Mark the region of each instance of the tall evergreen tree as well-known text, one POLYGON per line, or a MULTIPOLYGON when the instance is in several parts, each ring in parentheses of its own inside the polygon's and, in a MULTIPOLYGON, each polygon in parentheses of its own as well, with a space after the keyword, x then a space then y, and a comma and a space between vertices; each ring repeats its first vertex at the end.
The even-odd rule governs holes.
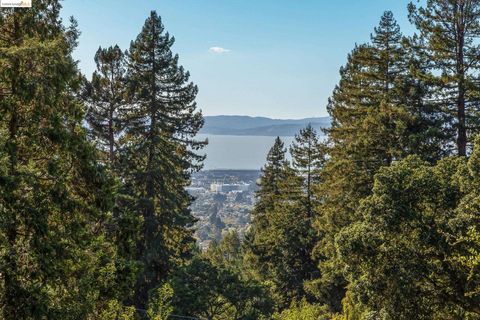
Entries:
POLYGON ((106 213, 112 206, 111 188, 112 183, 101 167, 96 164, 96 152, 87 142, 85 131, 82 127, 84 109, 77 96, 81 78, 71 55, 76 43, 78 32, 74 21, 68 29, 64 27, 60 18, 60 3, 55 0, 36 0, 30 9, 1 9, 0 14, 0 269, 0 319, 85 319, 97 309, 105 307, 115 294, 110 275, 114 271, 115 248, 105 238, 104 225, 110 220, 106 213))
POLYGON ((478 54, 480 47, 478 43, 480 36, 480 2, 475 0, 428 0, 424 7, 417 7, 411 2, 409 6, 410 20, 417 28, 420 34, 415 40, 416 46, 428 62, 425 69, 419 71, 422 77, 431 78, 437 89, 430 98, 434 100, 440 112, 446 113, 455 119, 453 126, 456 130, 456 146, 458 154, 464 157, 467 153, 467 147, 469 140, 469 130, 478 130, 478 122, 473 115, 478 113, 478 71, 480 67, 480 58, 478 54))
POLYGON ((284 195, 283 191, 285 191, 283 188, 287 177, 289 164, 286 158, 286 151, 284 143, 279 137, 277 137, 267 156, 267 162, 263 169, 259 185, 259 189, 256 194, 257 200, 254 211, 255 219, 257 219, 258 226, 262 225, 261 221, 266 211, 273 208, 276 199, 284 195))
POLYGON ((290 151, 292 158, 292 164, 297 173, 297 175, 301 177, 303 182, 302 185, 305 195, 304 199, 305 207, 308 216, 313 218, 314 214, 314 211, 319 204, 319 199, 316 198, 315 188, 321 183, 321 172, 326 160, 326 145, 320 142, 319 137, 317 133, 310 124, 306 128, 301 130, 300 133, 295 136, 295 140, 292 144, 290 151))
POLYGON ((137 245, 139 257, 144 262, 144 270, 138 281, 136 291, 136 304, 144 307, 148 297, 148 291, 159 284, 175 266, 188 256, 193 240, 191 227, 194 221, 189 208, 192 200, 184 188, 190 184, 190 172, 201 168, 201 162, 204 157, 197 155, 195 151, 201 149, 205 143, 197 141, 193 138, 203 124, 202 114, 196 110, 195 98, 198 90, 193 83, 189 82, 189 74, 178 63, 178 55, 173 55, 171 49, 175 39, 164 31, 164 26, 156 12, 152 11, 136 41, 132 41, 128 55, 128 66, 129 100, 131 107, 129 111, 125 142, 127 167, 125 181, 135 200, 135 209, 143 218, 143 230, 137 245))
POLYGON ((331 157, 346 158, 352 161, 361 162, 367 171, 374 171, 377 166, 388 165, 394 160, 401 158, 408 149, 408 133, 406 129, 413 117, 407 109, 407 99, 410 88, 405 88, 405 82, 408 75, 407 57, 401 42, 402 38, 399 27, 391 12, 385 12, 381 19, 380 23, 371 37, 371 43, 356 47, 350 55, 346 66, 341 69, 341 79, 329 102, 328 109, 332 118, 332 127, 327 131, 333 146, 331 153, 331 157))
POLYGON ((269 283, 278 308, 287 307, 293 299, 299 299, 305 295, 303 286, 305 280, 310 279, 311 273, 315 268, 315 264, 311 258, 311 252, 312 242, 310 237, 311 220, 302 202, 302 179, 296 175, 286 159, 286 150, 282 141, 277 138, 267 157, 267 163, 263 169, 257 194, 257 202, 252 212, 252 227, 246 244, 245 264, 253 270, 259 280, 269 283))
POLYGON ((88 104, 89 109, 87 117, 93 135, 94 141, 100 145, 100 149, 106 154, 105 160, 112 166, 117 166, 118 160, 119 139, 123 129, 124 114, 126 108, 125 93, 126 85, 125 81, 126 71, 126 62, 124 54, 117 45, 105 49, 99 48, 95 56, 95 61, 97 69, 93 74, 91 82, 88 86, 87 97, 88 104))
POLYGON ((275 204, 284 194, 284 185, 288 163, 286 159, 286 150, 283 142, 278 136, 267 156, 267 162, 262 170, 262 173, 258 183, 259 190, 256 193, 256 203, 251 213, 252 219, 252 227, 245 236, 244 247, 245 245, 245 253, 244 260, 250 276, 262 281, 264 276, 268 271, 265 265, 261 260, 268 248, 272 246, 272 242, 269 236, 269 220, 268 213, 273 211, 275 204))
POLYGON ((438 107, 435 101, 431 99, 437 90, 434 79, 421 76, 423 70, 428 69, 429 62, 424 53, 422 53, 418 46, 411 45, 417 41, 414 35, 413 39, 404 38, 402 42, 404 46, 408 71, 404 76, 402 84, 403 90, 404 104, 408 112, 412 116, 411 121, 406 123, 406 138, 402 144, 405 148, 405 154, 416 154, 421 156, 425 160, 433 163, 451 153, 451 142, 454 135, 454 130, 448 126, 452 119, 451 115, 441 112, 438 107))
POLYGON ((328 109, 332 119, 332 127, 327 130, 332 148, 328 151, 332 159, 328 167, 340 161, 345 169, 338 183, 343 182, 352 187, 354 193, 365 194, 371 189, 371 182, 374 173, 381 165, 388 165, 394 160, 399 158, 404 151, 400 138, 401 131, 405 128, 407 120, 403 103, 400 83, 406 70, 402 47, 400 30, 390 11, 386 12, 372 37, 372 43, 356 47, 350 55, 346 66, 341 69, 341 79, 329 102, 328 109))
POLYGON ((333 239, 341 229, 357 219, 356 210, 361 200, 370 194, 375 173, 383 166, 387 166, 413 152, 423 151, 422 157, 431 157, 430 153, 440 146, 436 135, 438 131, 429 126, 431 118, 422 108, 422 84, 414 82, 409 71, 410 56, 403 46, 400 29, 391 12, 385 12, 371 37, 371 43, 357 46, 349 56, 346 66, 341 69, 341 81, 334 91, 328 107, 332 120, 332 126, 327 131, 329 138, 328 160, 322 171, 322 183, 318 190, 322 203, 317 210, 322 213, 315 225, 318 232, 321 237, 315 252, 316 257, 321 260, 322 277, 319 281, 319 287, 324 289, 318 290, 320 300, 329 300, 333 309, 339 310, 345 284, 339 271, 341 267, 336 259, 336 251, 333 239), (333 297, 320 297, 326 294, 333 297), (426 131, 421 132, 418 127, 426 131))
POLYGON ((96 52, 95 59, 97 70, 93 73, 91 82, 87 82, 84 94, 84 99, 88 109, 87 119, 90 130, 90 138, 97 148, 102 157, 103 162, 109 167, 109 173, 117 180, 116 187, 113 191, 115 198, 115 205, 113 209, 113 218, 109 226, 109 239, 115 243, 118 255, 116 261, 117 272, 116 277, 116 286, 124 302, 131 305, 132 292, 131 287, 135 284, 140 265, 136 252, 135 242, 138 238, 141 221, 132 208, 130 204, 134 199, 127 189, 124 183, 124 153, 122 149, 122 139, 125 133, 125 125, 128 108, 126 97, 126 60, 125 53, 116 45, 105 49, 100 47, 96 52))

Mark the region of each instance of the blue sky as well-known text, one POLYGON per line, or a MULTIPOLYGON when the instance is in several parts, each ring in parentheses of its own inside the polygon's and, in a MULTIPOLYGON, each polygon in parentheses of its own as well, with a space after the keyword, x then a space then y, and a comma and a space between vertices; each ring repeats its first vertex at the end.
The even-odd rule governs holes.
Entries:
POLYGON ((156 10, 161 16, 166 28, 177 39, 173 50, 180 55, 180 63, 191 72, 192 80, 200 87, 197 102, 205 115, 233 114, 238 115, 266 116, 276 118, 300 118, 327 115, 326 106, 327 100, 339 78, 338 72, 355 43, 365 43, 385 10, 393 11, 405 34, 413 32, 407 17, 407 0, 179 0, 65 0, 63 13, 65 17, 73 15, 78 21, 81 32, 80 43, 74 57, 79 60, 81 70, 89 77, 95 68, 93 58, 98 46, 120 45, 122 49, 127 49, 131 40, 135 38, 151 10, 156 10))

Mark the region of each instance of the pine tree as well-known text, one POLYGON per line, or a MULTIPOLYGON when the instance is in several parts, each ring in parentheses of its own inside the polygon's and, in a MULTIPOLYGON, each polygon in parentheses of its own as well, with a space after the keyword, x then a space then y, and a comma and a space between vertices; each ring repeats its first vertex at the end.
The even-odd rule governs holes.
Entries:
POLYGON ((268 271, 260 260, 265 254, 265 250, 272 245, 268 232, 269 226, 269 220, 268 213, 274 210, 275 202, 282 198, 283 184, 286 178, 286 172, 288 165, 286 158, 286 150, 283 142, 278 136, 267 156, 267 162, 262 170, 262 173, 258 183, 259 188, 256 193, 256 202, 251 214, 252 226, 245 236, 246 238, 244 242, 245 252, 245 264, 251 276, 261 280, 268 271))
POLYGON ((310 124, 306 128, 301 130, 300 133, 295 136, 295 140, 291 146, 290 151, 293 160, 292 164, 297 173, 297 175, 301 177, 303 182, 302 185, 305 195, 305 206, 308 217, 313 218, 315 209, 319 204, 319 199, 316 198, 315 189, 321 182, 321 172, 326 160, 326 145, 320 142, 319 137, 317 133, 310 124))
POLYGON ((89 107, 87 118, 92 131, 93 138, 100 148, 106 155, 105 159, 112 167, 118 167, 118 159, 119 139, 123 129, 124 114, 126 108, 125 93, 126 85, 125 81, 126 71, 126 62, 124 54, 117 45, 105 49, 99 48, 95 56, 95 62, 98 69, 93 73, 91 82, 87 87, 87 99, 89 107))
POLYGON ((245 265, 252 270, 252 274, 259 280, 266 281, 271 284, 271 289, 278 308, 287 307, 293 299, 301 299, 304 295, 303 282, 311 277, 311 273, 315 268, 315 264, 311 258, 312 241, 310 237, 311 220, 302 202, 302 179, 296 175, 286 159, 286 150, 282 141, 277 138, 267 157, 267 163, 263 169, 257 194, 257 201, 252 212, 252 227, 246 243, 245 265))
POLYGON ((68 29, 63 26, 59 14, 61 7, 57 0, 34 0, 32 9, 1 9, 0 14, 0 227, 0 319, 85 319, 97 309, 103 308, 116 298, 110 275, 115 273, 115 247, 105 239, 104 225, 109 221, 108 211, 112 208, 112 182, 103 168, 98 165, 94 148, 88 144, 85 131, 82 127, 84 109, 78 98, 81 77, 71 56, 78 37, 75 20, 68 29))
POLYGON ((129 204, 134 200, 124 182, 124 154, 122 137, 124 133, 128 107, 126 99, 126 62, 125 53, 116 45, 105 49, 100 47, 96 52, 95 59, 97 70, 93 73, 91 82, 87 82, 83 98, 88 108, 87 119, 90 130, 90 140, 96 145, 104 163, 108 166, 109 172, 117 181, 116 187, 113 191, 115 198, 115 205, 113 209, 113 218, 110 223, 108 237, 117 247, 116 267, 118 271, 116 275, 116 286, 122 301, 129 305, 131 304, 132 292, 131 288, 135 284, 137 275, 141 266, 136 253, 135 242, 138 238, 141 221, 129 204))
POLYGON ((204 255, 214 266, 226 268, 238 274, 241 274, 242 268, 242 262, 241 241, 237 232, 238 231, 230 231, 226 232, 220 242, 215 241, 215 240, 210 243, 208 249, 204 254, 204 255))
POLYGON ((322 183, 322 171, 326 161, 327 147, 326 143, 321 142, 317 133, 310 124, 297 135, 290 149, 292 157, 292 163, 301 184, 302 195, 297 204, 298 210, 306 212, 298 217, 304 216, 303 223, 303 231, 300 236, 303 242, 303 246, 297 249, 303 254, 305 268, 309 274, 306 273, 304 278, 306 291, 315 294, 315 289, 312 290, 312 283, 315 287, 315 278, 318 277, 318 270, 315 266, 316 263, 312 254, 318 239, 313 223, 319 216, 319 208, 322 203, 321 195, 318 191, 322 183))
POLYGON ((286 180, 289 163, 286 159, 286 150, 283 141, 278 137, 277 137, 267 156, 267 162, 263 169, 259 185, 259 189, 256 194, 257 201, 255 207, 254 214, 256 214, 256 219, 261 220, 262 218, 262 213, 269 209, 273 208, 276 198, 282 196, 282 189, 286 180))
POLYGON ((283 141, 278 137, 277 137, 267 156, 267 162, 262 171, 260 181, 258 184, 259 189, 256 193, 256 201, 255 206, 251 214, 255 228, 255 232, 260 232, 268 226, 267 216, 267 212, 273 209, 277 200, 286 195, 285 183, 290 171, 288 162, 286 159, 286 150, 283 141))
POLYGON ((380 23, 371 37, 371 43, 357 46, 349 56, 347 65, 341 69, 341 79, 329 102, 328 109, 333 121, 331 129, 327 131, 333 146, 332 157, 343 157, 348 154, 348 160, 364 162, 363 166, 370 171, 379 166, 388 165, 393 161, 402 157, 405 153, 408 141, 406 129, 414 117, 407 108, 408 87, 403 83, 408 80, 408 70, 406 54, 401 42, 402 38, 399 27, 391 12, 385 12, 381 19, 380 23))
POLYGON ((355 214, 360 201, 371 193, 374 176, 382 166, 387 166, 413 152, 426 152, 421 157, 432 158, 432 153, 441 154, 435 149, 441 146, 437 136, 439 127, 435 128, 430 127, 434 115, 430 115, 423 109, 422 84, 414 81, 409 68, 411 57, 402 44, 400 29, 391 12, 385 12, 371 37, 371 43, 357 46, 349 56, 346 66, 341 69, 341 79, 329 102, 328 109, 332 119, 332 126, 327 131, 329 138, 328 160, 323 168, 321 176, 322 182, 317 191, 322 203, 317 210, 322 213, 314 225, 321 236, 315 252, 315 257, 321 261, 322 278, 318 280, 318 298, 322 301, 330 304, 334 311, 340 311, 345 283, 339 271, 341 267, 336 260, 335 236, 343 227, 360 218, 355 214))
POLYGON ((410 20, 417 28, 420 33, 418 37, 412 39, 414 44, 428 62, 426 69, 419 71, 421 77, 430 78, 437 89, 431 97, 435 102, 439 111, 455 118, 453 126, 456 130, 456 146, 459 156, 466 156, 469 139, 469 128, 477 130, 478 124, 473 115, 477 113, 478 103, 477 86, 478 78, 477 74, 480 67, 480 57, 478 56, 480 32, 480 2, 468 0, 427 0, 425 7, 417 7, 411 2, 409 6, 410 20))
POLYGON ((136 291, 136 305, 144 307, 148 297, 148 291, 160 284, 174 267, 188 257, 193 240, 191 227, 194 221, 189 208, 192 200, 184 188, 189 185, 190 173, 201 168, 201 161, 205 158, 194 153, 204 146, 205 142, 198 142, 193 138, 203 124, 202 114, 196 110, 195 98, 198 90, 193 83, 189 82, 189 74, 178 63, 178 56, 172 54, 171 48, 175 39, 163 31, 164 27, 157 13, 152 11, 136 41, 132 41, 128 55, 127 80, 129 84, 129 103, 131 107, 128 112, 125 141, 127 167, 125 181, 135 200, 134 210, 143 217, 143 225, 141 237, 137 243, 138 254, 144 265, 144 270, 138 281, 136 291))
POLYGON ((403 88, 401 92, 404 99, 403 103, 410 117, 407 123, 402 143, 406 154, 417 154, 430 163, 434 163, 440 159, 451 154, 451 150, 450 146, 454 132, 448 125, 451 121, 451 115, 440 112, 436 102, 430 98, 438 91, 432 78, 421 77, 421 70, 428 69, 429 62, 425 55, 421 53, 418 47, 411 45, 417 41, 407 38, 402 40, 404 47, 408 71, 404 76, 401 84, 403 88))

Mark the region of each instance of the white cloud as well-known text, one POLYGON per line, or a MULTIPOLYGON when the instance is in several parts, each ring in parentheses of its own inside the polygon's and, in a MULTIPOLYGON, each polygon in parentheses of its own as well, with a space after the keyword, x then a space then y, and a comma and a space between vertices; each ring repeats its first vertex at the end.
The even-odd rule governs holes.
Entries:
POLYGON ((231 50, 220 47, 218 47, 214 46, 216 47, 212 47, 208 50, 212 53, 217 54, 222 54, 230 52, 230 51, 231 50))

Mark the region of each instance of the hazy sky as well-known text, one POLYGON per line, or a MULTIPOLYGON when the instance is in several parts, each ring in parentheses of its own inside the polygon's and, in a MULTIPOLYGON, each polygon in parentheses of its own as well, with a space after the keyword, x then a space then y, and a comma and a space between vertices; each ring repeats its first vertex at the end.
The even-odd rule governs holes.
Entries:
POLYGON ((347 55, 356 43, 362 43, 368 40, 382 13, 386 10, 393 11, 405 34, 413 32, 407 18, 407 0, 151 0, 65 0, 63 13, 65 17, 73 15, 78 20, 81 33, 80 44, 75 54, 84 73, 90 76, 94 69, 93 57, 99 46, 120 45, 122 49, 127 49, 131 40, 136 37, 151 10, 156 10, 162 18, 165 28, 177 39, 173 49, 180 57, 180 63, 191 72, 192 79, 199 87, 198 103, 205 115, 233 114, 285 118, 300 118, 327 115, 326 106, 327 100, 339 78, 338 69, 345 63, 347 55))

